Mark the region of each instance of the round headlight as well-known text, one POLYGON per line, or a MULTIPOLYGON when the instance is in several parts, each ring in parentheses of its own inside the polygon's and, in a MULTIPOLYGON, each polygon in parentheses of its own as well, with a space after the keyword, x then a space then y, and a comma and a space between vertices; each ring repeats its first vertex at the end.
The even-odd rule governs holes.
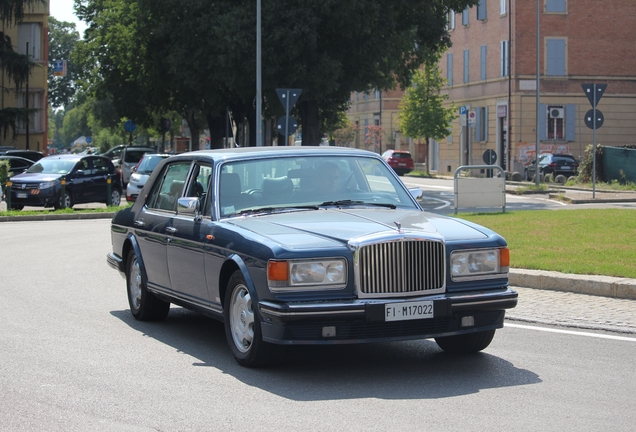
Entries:
POLYGON ((329 264, 327 268, 327 272, 326 276, 329 281, 335 283, 342 283, 344 280, 344 266, 342 262, 333 263, 329 264))
POLYGON ((459 255, 454 257, 453 256, 452 265, 452 273, 458 275, 464 273, 467 267, 467 259, 465 255, 459 255))

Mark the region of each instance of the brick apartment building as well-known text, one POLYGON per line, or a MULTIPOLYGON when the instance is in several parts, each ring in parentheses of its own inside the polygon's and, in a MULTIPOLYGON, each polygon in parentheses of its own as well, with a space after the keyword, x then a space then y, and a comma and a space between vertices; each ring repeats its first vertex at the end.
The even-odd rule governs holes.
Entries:
MULTIPOLYGON (((466 10, 449 13, 448 27, 453 45, 441 58, 440 69, 449 82, 444 90, 449 96, 449 103, 470 108, 474 124, 462 126, 459 118, 454 120, 448 137, 430 145, 428 158, 430 171, 451 175, 458 166, 483 164, 482 155, 488 149, 496 151, 498 165, 511 172, 523 172, 523 168, 534 156, 536 145, 537 105, 536 84, 537 56, 537 0, 482 0, 478 6, 466 10)), ((636 142, 636 36, 631 30, 631 23, 636 15, 636 0, 538 0, 540 9, 540 57, 539 138, 541 151, 570 153, 580 159, 586 146, 593 142, 593 132, 584 124, 584 116, 591 106, 581 86, 585 83, 604 83, 608 86, 597 108, 604 114, 604 125, 597 129, 596 143, 615 147, 636 142)), ((347 115, 353 121, 357 121, 361 130, 368 124, 382 124, 387 139, 382 148, 409 148, 418 162, 425 161, 422 152, 425 146, 404 138, 397 129, 398 104, 402 92, 395 92, 352 95, 352 106, 347 115)), ((363 139, 359 138, 356 146, 363 147, 363 139)))
MULTIPOLYGON (((2 108, 14 107, 25 108, 23 107, 34 108, 39 111, 31 115, 28 130, 25 122, 19 122, 18 127, 18 134, 14 141, 11 130, 6 137, 0 137, 0 145, 26 149, 28 144, 29 149, 43 152, 47 151, 48 105, 48 29, 49 1, 44 4, 37 2, 25 8, 24 18, 21 22, 6 26, 3 30, 6 35, 10 37, 14 50, 21 54, 29 53, 32 59, 37 65, 33 69, 28 82, 28 97, 26 86, 18 93, 11 91, 2 95, 0 102, 2 108)), ((14 85, 5 75, 2 79, 2 87, 14 90, 14 85)))

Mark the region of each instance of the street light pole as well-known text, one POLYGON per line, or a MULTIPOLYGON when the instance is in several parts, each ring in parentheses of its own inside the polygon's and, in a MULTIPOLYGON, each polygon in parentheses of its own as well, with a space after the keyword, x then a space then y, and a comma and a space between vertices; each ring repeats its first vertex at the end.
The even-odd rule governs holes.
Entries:
POLYGON ((262 93, 261 70, 261 0, 257 0, 257 20, 256 37, 257 41, 256 54, 256 135, 256 146, 258 147, 263 146, 262 121, 262 93))
POLYGON ((536 139, 535 162, 535 183, 538 188, 540 181, 540 173, 538 163, 540 148, 540 144, 539 140, 540 136, 539 132, 540 118, 540 4, 542 0, 536 0, 536 9, 537 7, 536 16, 536 139))

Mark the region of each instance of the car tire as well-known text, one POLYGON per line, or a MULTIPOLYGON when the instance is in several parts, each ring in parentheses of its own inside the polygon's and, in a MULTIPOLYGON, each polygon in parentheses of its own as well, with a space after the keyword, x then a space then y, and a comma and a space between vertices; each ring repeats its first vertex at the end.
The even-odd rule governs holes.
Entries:
POLYGON ((458 354, 466 354, 478 352, 489 346, 495 335, 495 330, 484 331, 452 336, 434 338, 436 342, 441 349, 449 353, 458 354))
POLYGON ((170 307, 170 303, 158 298, 152 293, 148 291, 137 255, 133 250, 128 254, 126 271, 127 291, 129 304, 133 317, 138 320, 143 321, 161 320, 165 319, 169 312, 170 307))
POLYGON ((117 188, 113 188, 111 192, 111 206, 116 206, 114 207, 120 206, 121 202, 121 197, 122 191, 117 188))
POLYGON ((58 197, 58 199, 55 205, 54 204, 54 209, 57 210, 65 208, 72 208, 74 204, 73 201, 71 194, 67 190, 62 198, 62 196, 58 197))
POLYGON ((272 348, 270 344, 263 342, 262 337, 260 321, 255 311, 256 305, 253 301, 244 278, 240 271, 235 271, 229 281, 225 295, 224 308, 224 324, 227 341, 236 360, 241 365, 247 367, 258 367, 266 364, 270 358, 272 348))

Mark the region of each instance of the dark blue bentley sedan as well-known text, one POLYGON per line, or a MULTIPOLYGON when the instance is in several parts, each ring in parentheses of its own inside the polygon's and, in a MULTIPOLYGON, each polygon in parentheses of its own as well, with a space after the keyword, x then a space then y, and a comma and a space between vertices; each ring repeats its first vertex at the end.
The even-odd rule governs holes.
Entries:
POLYGON ((171 302, 224 321, 227 340, 237 361, 244 366, 256 366, 267 362, 277 344, 336 344, 432 338, 447 352, 468 353, 484 350, 503 325, 505 310, 517 305, 517 293, 508 287, 509 251, 505 239, 488 229, 459 219, 438 216, 424 212, 416 200, 419 190, 410 191, 379 155, 363 150, 329 147, 261 147, 190 152, 163 160, 154 171, 133 206, 118 212, 112 221, 112 250, 106 261, 125 277, 131 313, 138 320, 160 320, 168 315, 171 302))

